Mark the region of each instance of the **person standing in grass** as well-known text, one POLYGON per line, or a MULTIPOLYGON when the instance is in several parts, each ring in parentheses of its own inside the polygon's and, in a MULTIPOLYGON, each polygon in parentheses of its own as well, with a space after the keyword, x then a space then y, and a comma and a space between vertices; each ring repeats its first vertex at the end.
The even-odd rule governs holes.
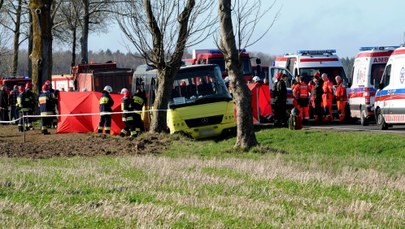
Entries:
POLYGON ((112 91, 112 87, 107 85, 108 86, 105 86, 102 92, 102 96, 100 98, 99 102, 100 116, 100 120, 98 128, 98 133, 101 134, 103 133, 103 128, 105 132, 105 134, 110 134, 111 126, 111 117, 112 107, 114 104, 114 102, 110 95, 112 91))
POLYGON ((128 133, 128 130, 131 137, 135 137, 137 134, 136 130, 135 132, 135 127, 134 118, 135 114, 133 112, 133 108, 134 106, 133 101, 130 95, 130 92, 125 88, 124 87, 121 91, 121 95, 122 93, 123 97, 121 100, 121 109, 123 113, 122 114, 122 120, 126 126, 121 130, 120 135, 121 137, 125 137, 128 133))
POLYGON ((135 128, 136 134, 132 137, 135 137, 141 133, 142 132, 144 132, 144 124, 141 117, 141 113, 144 105, 145 105, 146 101, 146 97, 145 93, 142 88, 141 88, 138 86, 134 95, 132 98, 134 111, 136 111, 138 112, 134 114, 134 118, 135 128))
POLYGON ((53 117, 49 117, 49 115, 53 115, 54 107, 55 107, 54 100, 55 102, 54 94, 53 94, 49 91, 49 87, 46 83, 42 86, 42 90, 40 94, 38 99, 40 111, 41 119, 41 133, 45 135, 51 134, 48 131, 48 129, 52 124, 53 117))
MULTIPOLYGON (((6 88, 7 87, 3 86, 1 87, 0 88, 0 121, 9 121, 8 110, 8 101, 9 103, 8 93, 6 92, 6 88)), ((3 125, 6 124, 5 122, 3 125)))

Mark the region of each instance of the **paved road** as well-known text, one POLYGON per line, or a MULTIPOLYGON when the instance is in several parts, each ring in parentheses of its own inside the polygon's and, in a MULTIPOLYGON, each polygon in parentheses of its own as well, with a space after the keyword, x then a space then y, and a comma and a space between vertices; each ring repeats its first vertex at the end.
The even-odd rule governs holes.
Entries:
POLYGON ((388 130, 379 130, 375 123, 371 123, 367 126, 361 126, 359 122, 355 122, 352 124, 339 124, 338 122, 334 122, 336 123, 325 125, 312 125, 311 124, 304 126, 309 128, 330 129, 343 130, 364 131, 377 132, 394 133, 405 134, 405 125, 395 125, 391 127, 390 126, 388 130))

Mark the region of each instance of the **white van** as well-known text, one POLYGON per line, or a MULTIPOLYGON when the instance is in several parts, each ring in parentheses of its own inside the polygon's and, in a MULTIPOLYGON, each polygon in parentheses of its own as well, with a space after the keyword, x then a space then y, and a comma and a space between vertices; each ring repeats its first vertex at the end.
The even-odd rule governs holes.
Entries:
POLYGON ((376 93, 374 105, 375 115, 377 122, 378 127, 383 130, 394 124, 405 124, 405 47, 402 47, 395 49, 389 58, 380 82, 379 88, 376 93))
POLYGON ((360 119, 360 124, 364 126, 368 124, 370 120, 374 119, 374 97, 386 65, 389 58, 392 53, 398 46, 381 46, 377 47, 361 47, 359 52, 356 56, 353 67, 352 76, 352 83, 348 96, 348 100, 350 107, 352 117, 360 119))

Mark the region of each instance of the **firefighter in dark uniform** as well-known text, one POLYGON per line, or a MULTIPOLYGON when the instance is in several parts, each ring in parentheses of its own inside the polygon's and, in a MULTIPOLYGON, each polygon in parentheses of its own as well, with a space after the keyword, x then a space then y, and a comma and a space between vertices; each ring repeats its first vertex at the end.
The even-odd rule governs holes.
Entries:
POLYGON ((48 131, 48 129, 52 124, 53 117, 49 117, 49 115, 54 115, 55 100, 54 95, 49 91, 49 87, 46 83, 42 86, 42 90, 38 98, 39 105, 41 118, 41 130, 42 134, 46 135, 50 134, 48 131))
POLYGON ((121 94, 123 94, 123 98, 121 100, 121 109, 124 113, 122 115, 122 121, 124 122, 125 126, 121 131, 120 136, 124 138, 127 134, 129 130, 130 132, 130 137, 134 137, 138 134, 135 130, 135 126, 134 119, 135 114, 133 112, 133 101, 130 95, 130 92, 125 88, 121 90, 121 94))
POLYGON ((138 135, 142 132, 144 131, 144 125, 141 116, 142 109, 146 102, 146 96, 143 90, 139 87, 137 87, 136 91, 133 97, 132 96, 134 112, 135 111, 137 111, 138 112, 134 113, 134 120, 136 135, 135 133, 134 137, 138 135))
POLYGON ((111 117, 112 107, 114 104, 114 102, 110 95, 112 91, 112 90, 111 86, 105 86, 102 92, 102 96, 101 96, 99 101, 100 115, 100 120, 98 128, 98 133, 103 133, 103 128, 105 132, 105 134, 110 134, 111 126, 111 117))
POLYGON ((287 124, 286 119, 286 112, 287 94, 287 90, 286 83, 282 78, 283 74, 279 71, 276 75, 276 80, 277 80, 273 86, 273 93, 274 113, 274 124, 276 127, 280 127, 287 124))
MULTIPOLYGON (((19 110, 20 114, 20 118, 21 117, 29 115, 32 115, 35 108, 35 94, 31 91, 32 89, 32 83, 28 82, 27 84, 26 82, 25 88, 19 95, 17 99, 17 106, 19 110)), ((24 127, 25 129, 26 130, 33 130, 32 119, 31 117, 24 117, 19 120, 18 126, 18 130, 22 132, 24 127), (22 125, 24 124, 25 126, 22 125)))
MULTIPOLYGON (((49 91, 52 95, 54 101, 53 102, 54 107, 53 107, 52 111, 53 115, 57 114, 58 112, 58 102, 59 90, 57 90, 53 89, 52 84, 50 80, 48 80, 44 83, 48 86, 49 91)), ((51 124, 50 122, 51 127, 55 128, 57 127, 58 119, 55 115, 52 119, 51 124)))

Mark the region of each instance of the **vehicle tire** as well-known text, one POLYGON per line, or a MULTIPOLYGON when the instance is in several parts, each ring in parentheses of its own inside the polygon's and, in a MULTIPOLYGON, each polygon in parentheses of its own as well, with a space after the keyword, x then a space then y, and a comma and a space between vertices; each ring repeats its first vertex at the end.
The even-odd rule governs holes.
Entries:
POLYGON ((360 124, 363 126, 367 126, 369 124, 365 114, 365 112, 364 108, 361 108, 360 113, 360 124))
POLYGON ((377 117, 377 125, 380 130, 387 130, 388 128, 388 124, 386 123, 382 114, 379 110, 378 112, 377 117))

